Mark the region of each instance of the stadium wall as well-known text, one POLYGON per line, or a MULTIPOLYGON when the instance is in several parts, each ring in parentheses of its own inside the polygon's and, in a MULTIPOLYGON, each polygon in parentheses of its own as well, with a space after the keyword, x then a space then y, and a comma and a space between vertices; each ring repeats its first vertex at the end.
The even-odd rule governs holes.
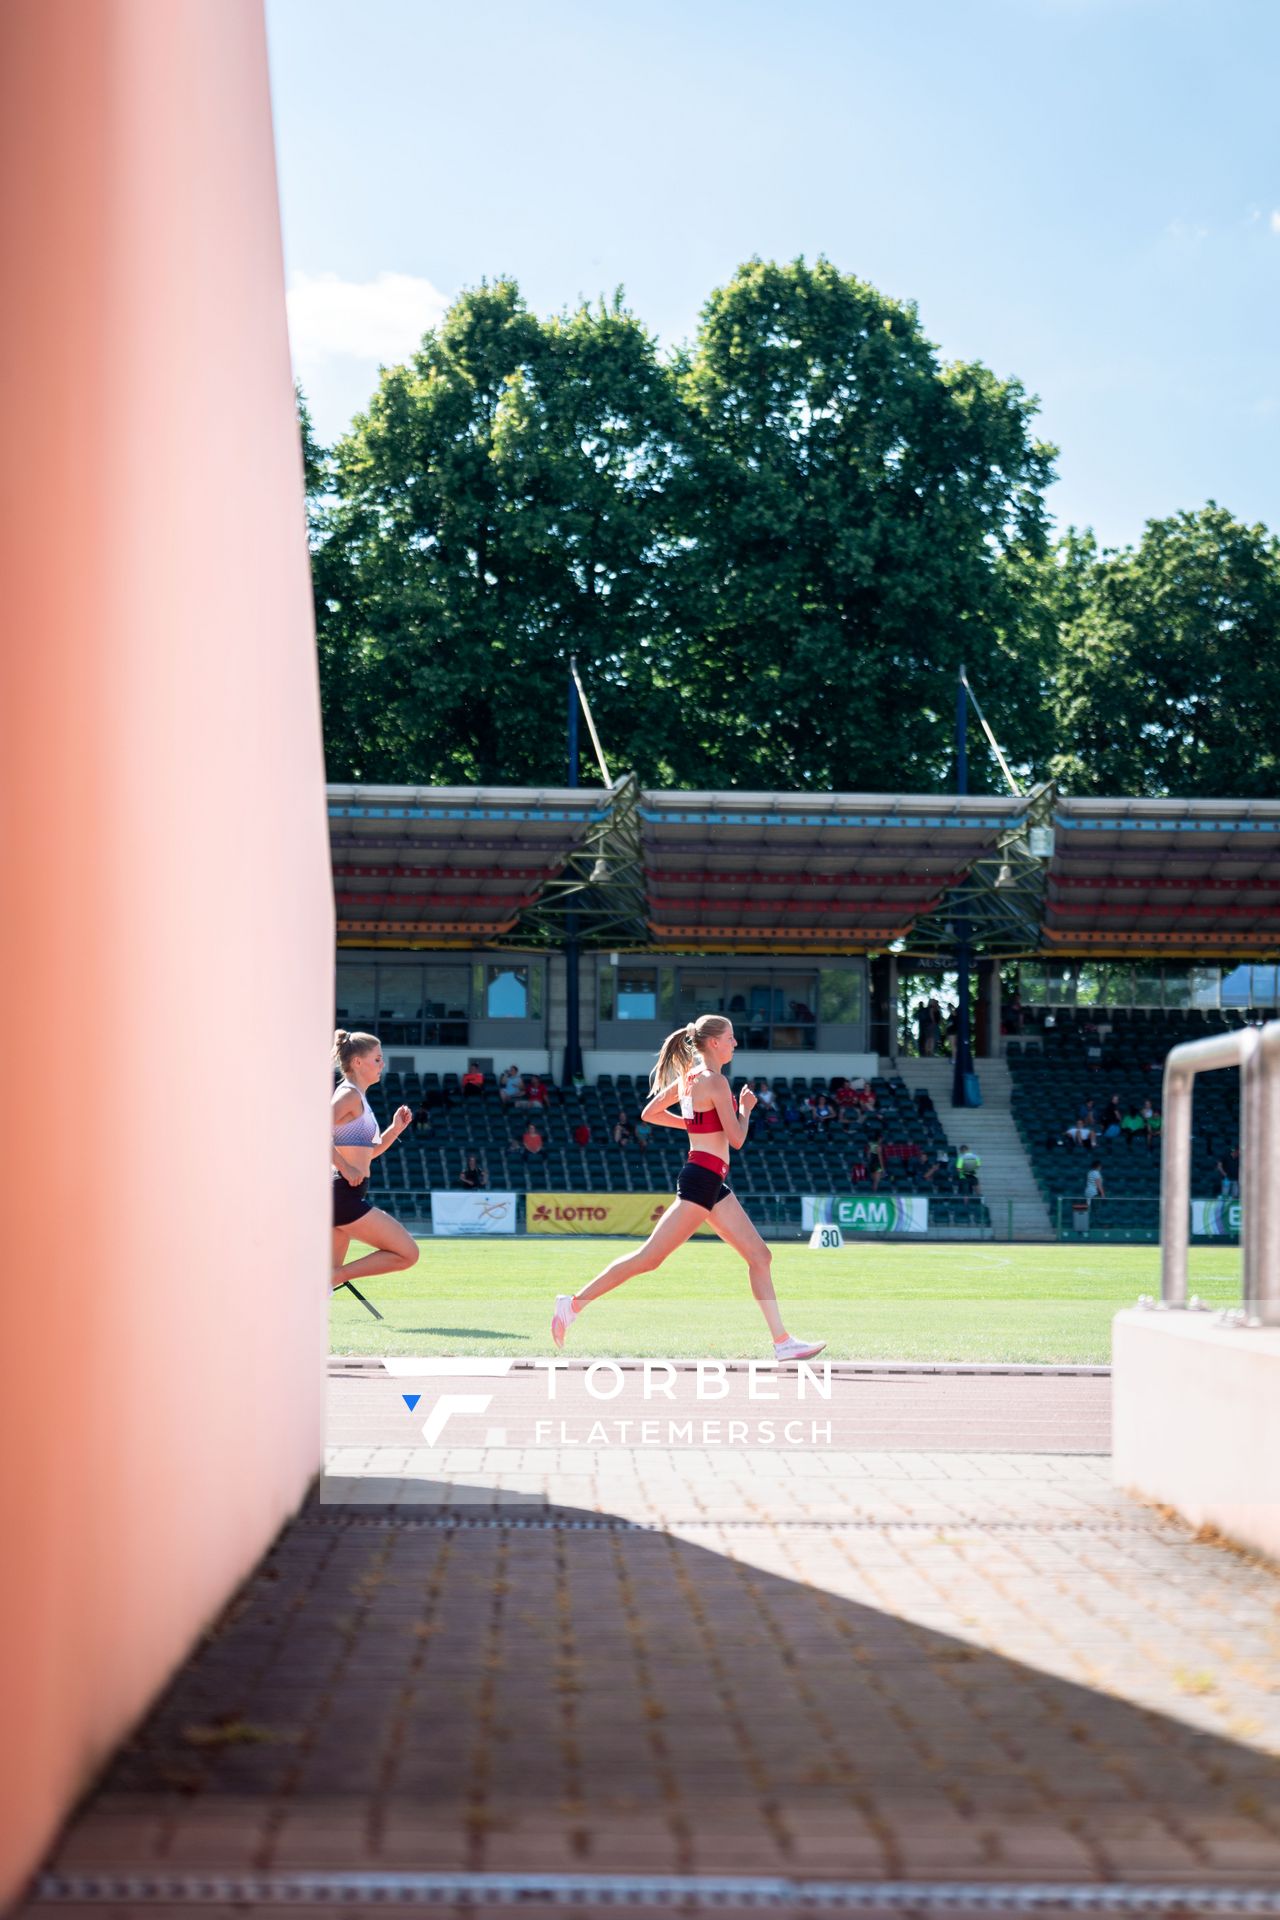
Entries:
POLYGON ((321 1458, 328 1257, 327 1072, 334 939, 299 450, 286 326, 264 29, 259 0, 14 0, 0 12, 0 265, 13 296, 0 309, 5 423, 4 581, 12 641, 0 660, 5 736, 0 891, 17 940, 0 949, 10 1089, 0 1133, 8 1194, 0 1465, 0 1700, 0 1907, 34 1867, 70 1807, 298 1505, 321 1458))

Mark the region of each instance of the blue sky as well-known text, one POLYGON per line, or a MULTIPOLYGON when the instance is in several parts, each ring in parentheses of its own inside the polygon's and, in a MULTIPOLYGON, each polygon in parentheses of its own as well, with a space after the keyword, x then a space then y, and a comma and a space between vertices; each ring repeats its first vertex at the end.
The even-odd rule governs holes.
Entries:
POLYGON ((1051 505, 1060 526, 1091 524, 1108 546, 1137 540, 1146 519, 1215 500, 1280 532, 1280 114, 1280 4, 1275 0, 794 0, 651 0, 647 6, 607 0, 267 0, 293 349, 322 437, 334 438, 373 388, 378 360, 401 360, 451 296, 485 276, 513 273, 535 310, 552 312, 623 285, 632 309, 667 344, 691 337, 705 296, 745 258, 819 255, 919 307, 924 329, 946 358, 979 358, 1041 397, 1040 431, 1062 449, 1051 505))

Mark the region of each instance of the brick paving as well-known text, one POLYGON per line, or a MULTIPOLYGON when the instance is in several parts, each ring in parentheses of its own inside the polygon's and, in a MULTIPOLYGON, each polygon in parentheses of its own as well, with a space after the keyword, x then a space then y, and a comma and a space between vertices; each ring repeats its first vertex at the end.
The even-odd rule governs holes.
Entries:
MULTIPOLYGON (((825 1880, 1280 1887, 1280 1579, 1272 1567, 1191 1534, 1112 1490, 1105 1451, 1105 1380, 941 1377, 840 1382, 832 1445, 786 1452, 677 1446, 617 1448, 405 1445, 400 1385, 345 1375, 331 1381, 333 1448, 327 1491, 367 1493, 349 1505, 317 1498, 283 1534, 70 1822, 46 1865, 52 1873, 328 1872, 733 1875, 825 1880), (1052 1426, 1093 1446, 1051 1451, 1052 1426), (965 1445, 936 1444, 948 1415, 965 1445)), ((20 1907, 21 1914, 141 1912, 128 1898, 20 1907)), ((199 1911, 259 1912, 242 1898, 199 1911)), ((191 1913, 184 1900, 144 1911, 191 1913)))

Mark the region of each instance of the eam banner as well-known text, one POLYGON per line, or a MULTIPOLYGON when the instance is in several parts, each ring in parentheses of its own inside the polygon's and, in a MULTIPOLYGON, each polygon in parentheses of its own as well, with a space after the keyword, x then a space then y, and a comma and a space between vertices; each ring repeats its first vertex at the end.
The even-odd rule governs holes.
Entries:
POLYGON ((802 1196, 802 1224, 806 1232, 820 1224, 835 1224, 847 1233, 886 1234, 926 1233, 928 1229, 929 1201, 923 1197, 872 1194, 863 1196, 802 1196))

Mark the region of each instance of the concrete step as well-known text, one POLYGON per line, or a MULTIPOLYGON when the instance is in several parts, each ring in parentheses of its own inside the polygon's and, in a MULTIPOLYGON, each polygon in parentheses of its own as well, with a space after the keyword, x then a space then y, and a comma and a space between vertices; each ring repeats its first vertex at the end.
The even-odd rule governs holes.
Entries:
POLYGON ((1008 1232, 1009 1209, 1012 1205, 1014 1236, 1019 1238, 1052 1240, 1056 1238, 1052 1220, 1042 1199, 1011 1113, 1012 1080, 1004 1060, 982 1060, 976 1064, 984 1104, 976 1109, 952 1107, 953 1063, 947 1057, 924 1059, 901 1058, 887 1067, 901 1076, 910 1091, 927 1089, 949 1142, 956 1151, 962 1144, 971 1147, 981 1158, 980 1190, 992 1213, 996 1234, 1008 1232))

